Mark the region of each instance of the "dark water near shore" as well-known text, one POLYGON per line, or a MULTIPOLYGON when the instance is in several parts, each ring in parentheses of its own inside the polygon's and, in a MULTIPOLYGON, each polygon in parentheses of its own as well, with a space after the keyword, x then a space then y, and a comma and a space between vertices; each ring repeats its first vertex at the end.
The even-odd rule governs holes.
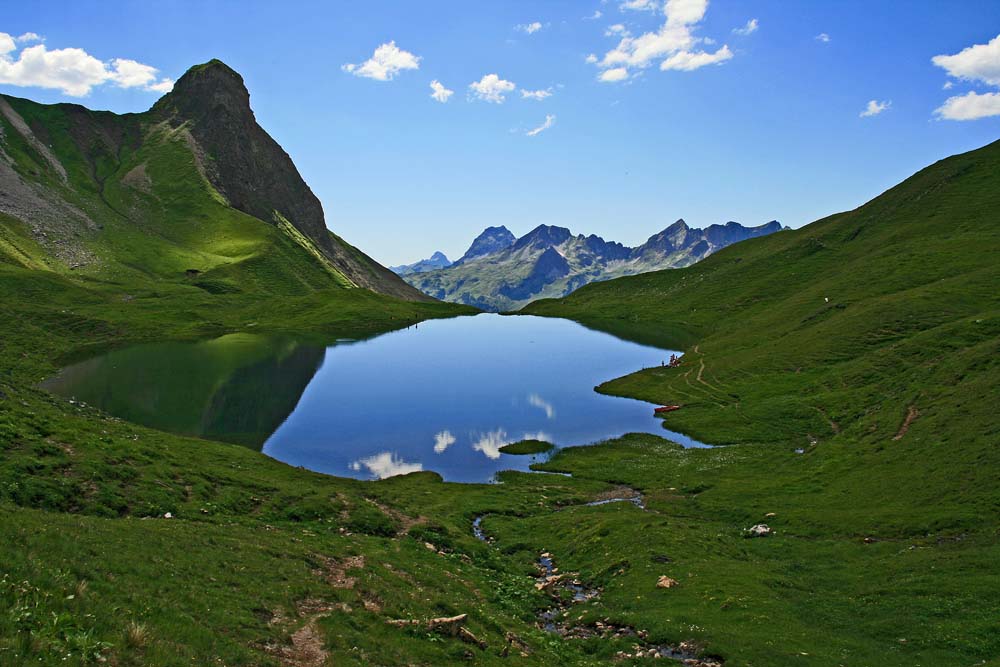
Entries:
POLYGON ((594 385, 641 368, 659 365, 671 352, 620 340, 565 320, 485 315, 432 321, 362 341, 341 341, 325 347, 249 334, 236 334, 198 343, 141 344, 70 366, 43 385, 53 392, 88 403, 124 419, 171 432, 237 443, 258 449, 279 460, 321 472, 366 479, 431 469, 450 481, 488 482, 499 469, 526 469, 537 457, 500 454, 502 445, 531 437, 561 446, 591 443, 628 432, 648 432, 666 436, 690 447, 701 444, 663 429, 648 403, 596 394, 594 385))

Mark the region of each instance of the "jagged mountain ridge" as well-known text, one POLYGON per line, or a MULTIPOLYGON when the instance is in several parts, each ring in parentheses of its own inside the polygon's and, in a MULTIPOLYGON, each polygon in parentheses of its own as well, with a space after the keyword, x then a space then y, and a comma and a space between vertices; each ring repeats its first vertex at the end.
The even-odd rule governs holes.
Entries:
POLYGON ((587 283, 668 268, 688 266, 733 243, 783 230, 781 224, 774 221, 755 227, 746 227, 735 222, 712 225, 703 229, 690 228, 682 218, 634 249, 593 235, 575 235, 567 228, 541 225, 518 239, 504 227, 490 227, 477 237, 463 257, 449 267, 404 275, 405 280, 425 293, 442 300, 465 304, 492 311, 514 310, 536 299, 563 296, 587 283))
POLYGON ((42 248, 45 267, 129 282, 139 280, 191 280, 211 291, 240 291, 272 287, 291 293, 331 287, 358 287, 409 300, 429 300, 388 270, 328 230, 322 207, 286 153, 256 121, 242 77, 219 60, 190 68, 148 112, 121 115, 70 104, 45 105, 0 94, 0 222, 10 221, 6 239, 23 232, 42 248))

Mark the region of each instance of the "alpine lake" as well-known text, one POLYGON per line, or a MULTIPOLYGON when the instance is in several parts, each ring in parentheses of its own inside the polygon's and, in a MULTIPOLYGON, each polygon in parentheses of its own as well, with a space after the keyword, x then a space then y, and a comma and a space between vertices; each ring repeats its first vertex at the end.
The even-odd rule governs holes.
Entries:
POLYGON ((131 346, 68 366, 41 385, 50 391, 131 422, 178 434, 233 443, 260 450, 279 461, 324 473, 363 479, 376 479, 423 470, 435 471, 450 482, 490 482, 500 470, 523 470, 549 454, 517 455, 502 453, 501 447, 528 439, 557 446, 586 445, 631 432, 655 433, 689 447, 706 446, 665 428, 649 403, 596 393, 595 385, 637 370, 665 363, 672 351, 631 343, 562 319, 484 314, 432 321, 364 340, 339 340, 324 346, 288 339, 241 333, 200 342, 165 342, 131 346))

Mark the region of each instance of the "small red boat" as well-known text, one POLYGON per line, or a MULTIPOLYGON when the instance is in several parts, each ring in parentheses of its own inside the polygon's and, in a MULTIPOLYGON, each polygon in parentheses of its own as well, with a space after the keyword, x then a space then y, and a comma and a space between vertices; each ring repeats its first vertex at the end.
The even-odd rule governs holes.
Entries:
POLYGON ((679 409, 682 407, 679 405, 668 405, 664 406, 658 407, 654 409, 654 414, 663 414, 671 412, 679 409))

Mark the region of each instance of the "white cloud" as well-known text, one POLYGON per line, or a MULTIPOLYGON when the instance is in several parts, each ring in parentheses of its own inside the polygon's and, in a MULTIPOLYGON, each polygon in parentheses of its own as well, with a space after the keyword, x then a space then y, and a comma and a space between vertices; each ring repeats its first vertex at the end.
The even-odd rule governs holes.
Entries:
POLYGON ((828 43, 831 41, 831 37, 826 33, 821 33, 817 35, 813 38, 817 41, 824 43, 828 43))
POLYGON ((553 114, 549 114, 545 116, 545 121, 539 126, 527 132, 525 136, 533 137, 550 128, 555 124, 556 116, 553 114))
POLYGON ((714 53, 708 53, 703 51, 695 52, 682 51, 673 55, 661 64, 660 69, 664 71, 671 70, 688 71, 692 71, 708 65, 719 64, 731 59, 734 56, 728 46, 725 45, 714 53))
POLYGON ((435 443, 433 449, 435 453, 440 454, 446 451, 450 446, 456 442, 455 436, 448 430, 443 430, 435 435, 435 443))
MULTIPOLYGON (((983 83, 993 87, 1000 87, 1000 35, 985 44, 979 44, 968 47, 954 55, 939 55, 932 58, 934 64, 944 69, 952 77, 963 80, 983 83)), ((1000 92, 979 93, 971 91, 964 95, 949 97, 934 113, 940 119, 965 121, 1000 115, 1000 92)), ((949 81, 943 86, 946 90, 952 87, 953 82, 949 81)))
POLYGON ((630 33, 624 24, 619 23, 608 26, 605 31, 605 36, 626 36, 630 34, 630 33))
POLYGON ((342 66, 343 70, 357 76, 383 81, 390 81, 400 72, 404 70, 418 70, 421 57, 397 47, 394 40, 377 46, 371 58, 359 65, 353 64, 346 64, 342 66))
POLYGON ((589 16, 584 17, 584 20, 596 20, 600 19, 603 15, 603 13, 599 10, 595 10, 593 14, 589 16))
POLYGON ((966 48, 954 55, 937 55, 932 58, 933 64, 946 70, 951 77, 973 81, 978 81, 995 86, 1000 86, 1000 34, 988 43, 975 45, 966 48))
POLYGON ((524 24, 519 24, 515 26, 515 30, 531 35, 539 31, 544 27, 542 23, 535 21, 535 22, 524 24))
POLYGON ((43 41, 36 33, 26 33, 16 38, 6 33, 0 33, 0 84, 58 89, 67 95, 75 97, 87 96, 95 86, 111 83, 123 88, 138 88, 149 91, 162 92, 164 87, 173 87, 170 79, 157 80, 159 71, 155 68, 133 60, 118 58, 106 63, 92 56, 81 48, 49 49, 42 43, 24 48, 17 54, 18 43, 43 41))
POLYGON ((522 89, 520 91, 523 99, 532 99, 537 101, 541 101, 553 95, 552 88, 542 89, 533 91, 522 89))
POLYGON ((398 457, 395 453, 383 452, 372 456, 360 459, 351 463, 349 467, 356 472, 365 467, 374 477, 379 479, 421 471, 423 467, 421 463, 408 463, 398 457))
MULTIPOLYGON (((605 82, 618 82, 630 78, 631 70, 647 68, 656 60, 661 60, 661 69, 690 71, 705 66, 724 62, 734 57, 726 44, 712 53, 695 48, 708 40, 694 36, 694 31, 703 19, 707 10, 708 0, 667 0, 663 9, 667 19, 656 32, 648 32, 636 37, 626 33, 615 48, 609 51, 596 64, 603 71, 598 80, 605 82)), ((659 7, 656 3, 638 0, 622 6, 629 9, 647 9, 659 7)))
POLYGON ((627 0, 620 5, 621 10, 650 11, 655 11, 660 8, 660 4, 658 0, 627 0))
POLYGON ((598 59, 598 57, 594 54, 588 54, 585 59, 585 63, 592 64, 597 63, 598 59))
POLYGON ((556 414, 554 407, 551 403, 545 400, 539 394, 531 394, 528 398, 529 404, 542 410, 545 412, 547 418, 550 420, 555 418, 556 414))
POLYGON ((44 42, 45 38, 33 32, 27 32, 20 35, 15 38, 17 42, 22 43, 40 42, 44 42))
POLYGON ((469 86, 470 93, 474 98, 491 103, 502 103, 506 100, 506 95, 514 91, 516 87, 515 83, 500 78, 496 73, 485 75, 477 82, 473 82, 469 86))
POLYGON ((995 92, 980 94, 973 91, 961 96, 954 96, 947 99, 942 106, 935 110, 935 115, 940 119, 966 121, 995 116, 1000 116, 1000 93, 995 92))
POLYGON ((441 103, 446 103, 455 91, 447 89, 447 88, 437 80, 433 80, 430 84, 430 88, 432 89, 431 97, 441 103))
POLYGON ((618 68, 614 68, 603 71, 598 77, 601 82, 617 82, 625 80, 629 78, 628 70, 623 67, 618 68))
POLYGON ((749 35, 757 31, 759 27, 758 19, 752 17, 743 27, 735 28, 731 31, 735 34, 744 36, 749 35))
POLYGON ((548 433, 541 431, 535 432, 525 432, 522 436, 522 440, 535 440, 543 442, 547 442, 551 443, 552 437, 548 433))
POLYGON ((868 102, 866 108, 858 115, 862 118, 876 116, 887 110, 891 105, 891 101, 878 101, 873 99, 868 102))
POLYGON ((164 94, 170 92, 174 86, 175 80, 168 78, 163 78, 159 83, 147 86, 148 90, 164 94))
POLYGON ((480 435, 478 440, 473 445, 473 449, 483 453, 486 457, 494 460, 499 458, 501 453, 500 448, 512 442, 503 428, 480 435))
POLYGON ((949 90, 954 87, 954 82, 950 81, 947 81, 943 84, 942 89, 945 90, 949 90))

